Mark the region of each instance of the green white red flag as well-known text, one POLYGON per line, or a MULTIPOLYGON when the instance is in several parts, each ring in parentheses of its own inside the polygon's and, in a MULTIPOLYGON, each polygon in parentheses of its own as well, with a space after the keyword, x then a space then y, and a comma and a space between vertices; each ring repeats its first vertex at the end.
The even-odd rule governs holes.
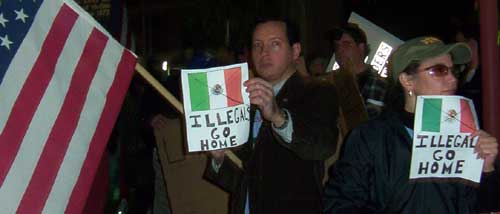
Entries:
POLYGON ((422 108, 423 112, 422 123, 421 122, 422 131, 437 132, 460 132, 471 133, 478 129, 475 117, 472 111, 473 105, 471 105, 471 100, 464 98, 453 99, 433 98, 422 98, 423 104, 422 108))
POLYGON ((248 94, 243 86, 243 82, 248 80, 248 68, 246 63, 226 66, 203 69, 182 70, 181 74, 184 106, 185 113, 188 150, 190 152, 205 151, 229 148, 237 146, 247 142, 249 133, 250 121, 250 103, 248 94))
POLYGON ((463 179, 472 181, 478 183, 481 179, 483 159, 476 159, 477 154, 473 152, 478 139, 470 137, 471 133, 479 129, 477 118, 472 100, 459 96, 418 96, 416 104, 414 127, 413 132, 407 127, 409 133, 413 136, 412 155, 409 179, 431 178, 436 179, 463 179))

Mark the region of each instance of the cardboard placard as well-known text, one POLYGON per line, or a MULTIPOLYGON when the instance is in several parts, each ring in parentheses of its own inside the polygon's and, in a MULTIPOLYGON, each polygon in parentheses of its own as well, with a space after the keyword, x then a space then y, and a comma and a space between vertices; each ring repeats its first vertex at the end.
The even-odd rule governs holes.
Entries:
POLYGON ((184 102, 184 106, 188 147, 188 152, 207 151, 235 147, 245 143, 248 139, 250 123, 250 105, 249 96, 242 83, 248 79, 248 68, 246 63, 227 66, 203 69, 182 70, 181 76, 184 102))
POLYGON ((483 161, 482 159, 478 159, 474 149, 478 139, 470 137, 470 134, 479 128, 475 110, 471 100, 460 96, 418 96, 417 99, 414 126, 413 146, 410 173, 410 179, 429 178, 460 178, 479 183, 481 178, 483 161))

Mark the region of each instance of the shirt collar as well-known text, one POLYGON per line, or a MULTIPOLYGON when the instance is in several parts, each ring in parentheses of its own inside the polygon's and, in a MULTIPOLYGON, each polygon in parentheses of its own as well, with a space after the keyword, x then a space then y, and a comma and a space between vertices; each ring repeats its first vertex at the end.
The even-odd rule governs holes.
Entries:
POLYGON ((277 95, 283 86, 286 81, 286 80, 286 79, 279 82, 273 86, 273 92, 276 96, 277 95))

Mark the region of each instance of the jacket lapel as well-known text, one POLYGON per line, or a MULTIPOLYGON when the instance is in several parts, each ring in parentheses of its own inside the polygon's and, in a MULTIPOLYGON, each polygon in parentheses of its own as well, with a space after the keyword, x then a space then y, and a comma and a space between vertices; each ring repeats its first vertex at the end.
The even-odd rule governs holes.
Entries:
POLYGON ((285 83, 279 92, 276 96, 276 101, 278 105, 282 108, 287 108, 289 104, 292 101, 289 99, 294 98, 299 96, 301 92, 299 89, 303 87, 300 87, 303 85, 304 81, 296 71, 285 83))

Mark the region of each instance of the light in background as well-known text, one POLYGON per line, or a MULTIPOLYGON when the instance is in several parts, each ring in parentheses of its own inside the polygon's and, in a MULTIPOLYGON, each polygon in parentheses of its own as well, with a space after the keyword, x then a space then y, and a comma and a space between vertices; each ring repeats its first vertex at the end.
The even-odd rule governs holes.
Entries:
POLYGON ((165 73, 166 71, 166 76, 169 76, 170 74, 170 68, 169 64, 167 60, 164 60, 162 63, 161 67, 162 73, 165 73))

